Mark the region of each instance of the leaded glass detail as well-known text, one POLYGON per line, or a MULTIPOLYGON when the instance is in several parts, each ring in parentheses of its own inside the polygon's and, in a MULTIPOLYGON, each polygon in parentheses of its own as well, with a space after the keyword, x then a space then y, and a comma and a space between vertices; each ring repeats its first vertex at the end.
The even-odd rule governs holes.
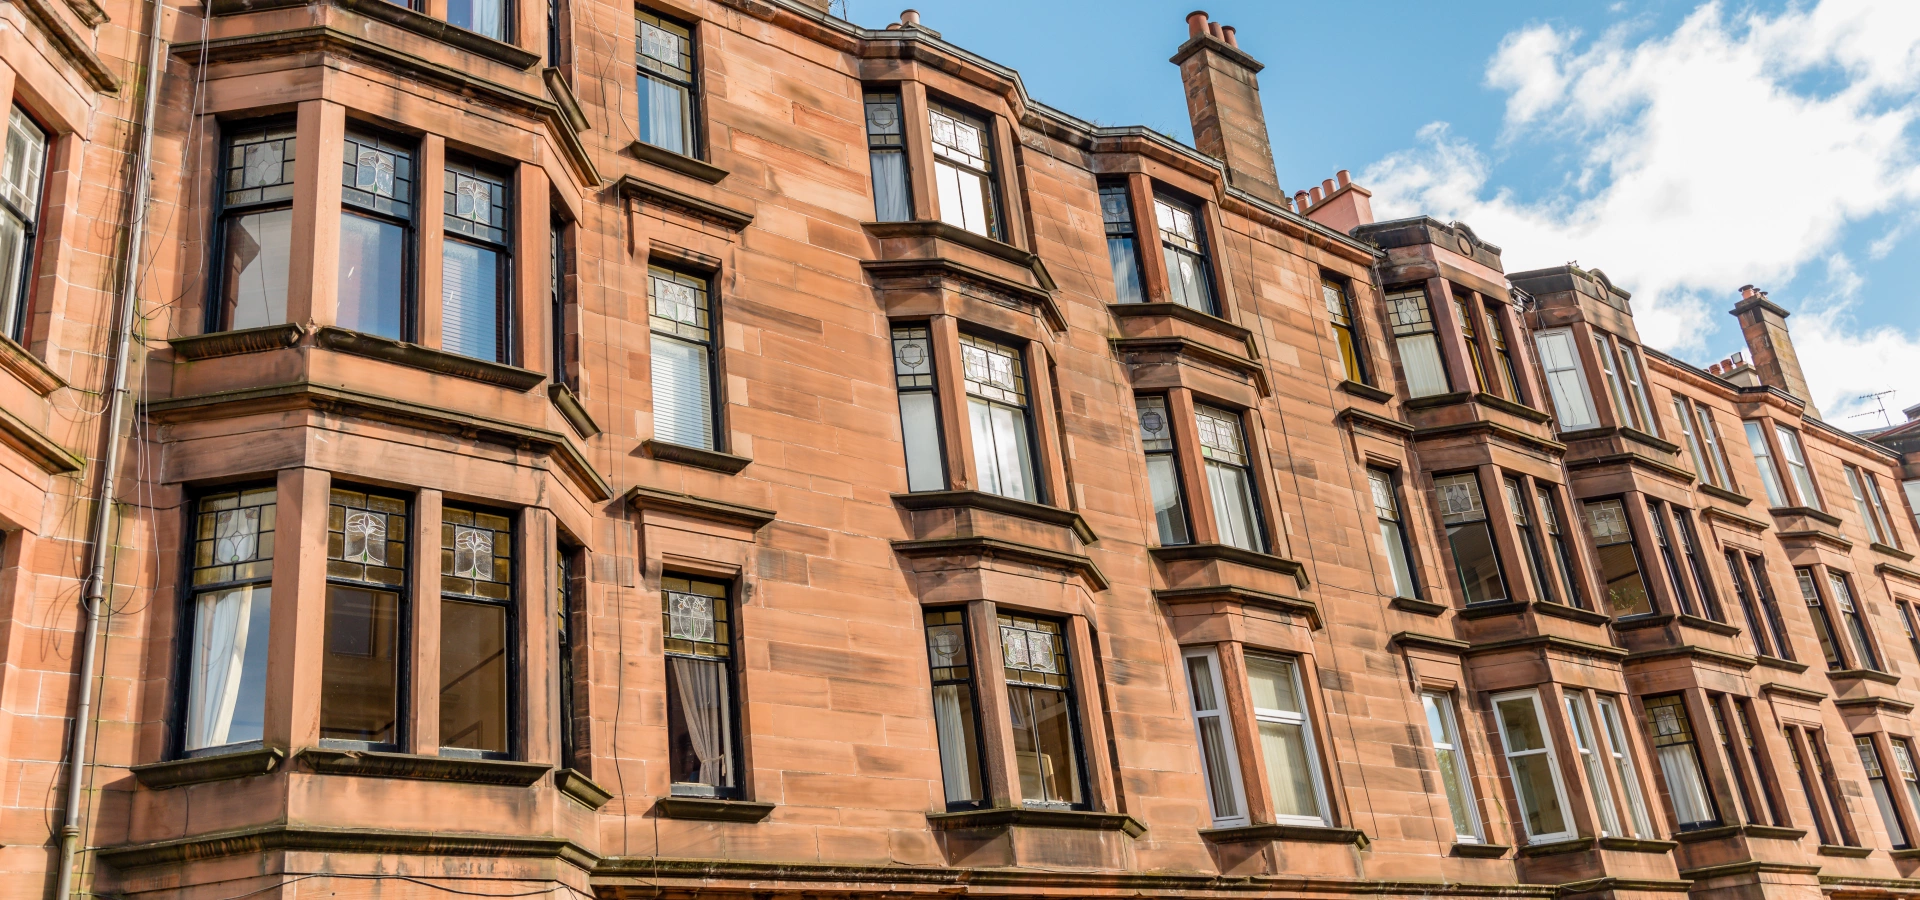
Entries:
POLYGON ((408 533, 407 503, 403 499, 336 487, 330 493, 328 528, 328 578, 382 585, 397 586, 405 583, 404 571, 408 533))
POLYGON ((272 574, 276 500, 276 490, 270 486, 210 495, 200 500, 196 511, 193 580, 195 586, 270 578, 272 574))
POLYGON ((1156 221, 1164 241, 1193 254, 1203 253, 1194 212, 1191 208, 1163 196, 1156 196, 1154 202, 1156 221))
POLYGON ((926 612, 924 617, 932 680, 936 682, 964 680, 970 678, 970 666, 964 612, 955 609, 926 612))
POLYGON ((934 387, 935 376, 929 329, 923 326, 894 327, 892 331, 892 342, 897 388, 917 388, 934 387))
POLYGON ((1597 546, 1605 546, 1631 541, 1631 533, 1622 502, 1618 500, 1607 500, 1585 504, 1590 533, 1597 546))
POLYGON ((1066 653, 1061 626, 1058 622, 1004 614, 998 617, 1005 674, 1009 683, 1061 689, 1066 689, 1066 653))
POLYGON ((1470 472, 1435 478, 1435 488, 1445 524, 1452 525, 1485 520, 1487 516, 1476 474, 1470 472))
POLYGON ((229 207, 292 199, 293 192, 295 153, 295 128, 290 125, 244 130, 229 141, 223 202, 229 207))
POLYGON ((668 654, 712 658, 730 658, 729 609, 726 586, 718 582, 667 574, 661 580, 664 627, 664 649, 668 654))
POLYGON ((642 67, 653 70, 683 82, 691 81, 691 32, 684 27, 643 11, 636 11, 636 63, 642 67))
POLYGON ((1108 236, 1132 236, 1135 232, 1135 228, 1128 189, 1124 184, 1101 185, 1099 192, 1104 228, 1108 236))
POLYGON ((1386 298, 1389 311, 1389 321, 1395 335, 1403 335, 1431 332, 1434 328, 1426 293, 1422 288, 1392 292, 1386 298))
POLYGON ((1136 398, 1140 437, 1147 452, 1165 452, 1174 450, 1174 440, 1166 398, 1162 396, 1144 396, 1136 398))
POLYGON ((412 151, 390 139, 370 133, 349 129, 345 139, 342 201, 349 205, 401 218, 410 218, 413 190, 412 151))
POLYGON ((442 516, 442 569, 441 590, 442 594, 501 600, 510 599, 512 568, 512 543, 509 518, 502 515, 452 507, 446 507, 442 516))
POLYGON ((703 343, 709 341, 711 327, 708 300, 708 284, 705 280, 658 267, 649 267, 650 325, 653 331, 681 337, 703 343))
POLYGON ((1026 403, 1026 385, 1021 350, 971 335, 961 335, 960 340, 965 390, 972 395, 1024 407, 1026 403))
POLYGON ((507 190, 505 182, 469 166, 447 165, 444 182, 444 226, 447 231, 499 244, 506 243, 505 229, 507 190))
POLYGON ((980 171, 989 172, 991 168, 986 149, 985 127, 976 120, 952 110, 930 105, 929 116, 934 154, 980 171))
POLYGON ((1238 415, 1227 411, 1203 406, 1196 406, 1196 419, 1202 456, 1207 459, 1220 461, 1243 467, 1248 464, 1248 457, 1238 415))
POLYGON ((864 95, 866 129, 870 147, 903 147, 903 137, 899 94, 891 91, 869 92, 864 95))

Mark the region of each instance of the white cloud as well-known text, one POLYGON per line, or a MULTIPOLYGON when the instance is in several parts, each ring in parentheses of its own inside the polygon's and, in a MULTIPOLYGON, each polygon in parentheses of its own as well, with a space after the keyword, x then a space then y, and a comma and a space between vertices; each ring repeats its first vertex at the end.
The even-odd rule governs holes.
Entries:
MULTIPOLYGON (((1559 192, 1525 200, 1498 183, 1493 161, 1441 122, 1420 129, 1417 147, 1388 156, 1363 173, 1381 218, 1420 214, 1465 221, 1503 248, 1510 271, 1579 260, 1632 290, 1641 337, 1656 346, 1699 356, 1710 334, 1733 325, 1726 313, 1740 284, 1783 284, 1806 264, 1828 260, 1829 294, 1816 298, 1773 297, 1793 310, 1796 342, 1823 409, 1872 388, 1903 383, 1920 403, 1920 336, 1859 323, 1858 276, 1836 250, 1851 223, 1886 212, 1909 217, 1920 209, 1920 127, 1920 3, 1830 0, 1769 16, 1703 4, 1665 35, 1618 26, 1590 40, 1548 24, 1509 33, 1487 67, 1487 84, 1507 93, 1504 147, 1561 153, 1571 160, 1559 192)), ((1909 220, 1867 253, 1886 255, 1909 220)))

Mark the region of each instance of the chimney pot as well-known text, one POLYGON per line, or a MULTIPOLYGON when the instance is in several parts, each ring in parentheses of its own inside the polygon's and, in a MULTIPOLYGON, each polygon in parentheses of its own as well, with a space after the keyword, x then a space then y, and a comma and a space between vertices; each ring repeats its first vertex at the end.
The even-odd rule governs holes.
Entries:
POLYGON ((1351 180, 1349 170, 1343 169, 1337 171, 1336 175, 1336 179, 1340 187, 1344 187, 1350 184, 1351 180))
POLYGON ((1230 46, 1237 48, 1238 47, 1236 35, 1236 29, 1232 26, 1222 26, 1221 30, 1224 41, 1230 46))
POLYGON ((1323 198, 1322 189, 1318 185, 1312 188, 1310 193, 1312 202, 1316 204, 1320 203, 1323 198))
POLYGON ((920 13, 914 9, 905 9, 900 15, 900 21, 902 25, 909 27, 916 27, 920 25, 920 13))
POLYGON ((1309 196, 1308 192, 1304 190, 1300 190, 1294 195, 1295 205, 1301 210, 1305 210, 1309 205, 1309 196))
POLYGON ((1745 364, 1744 352, 1733 352, 1730 357, 1730 361, 1736 366, 1745 364))
POLYGON ((1330 178, 1323 180, 1322 187, 1327 195, 1334 193, 1338 189, 1334 180, 1330 178))
POLYGON ((1744 285, 1739 289, 1743 298, 1751 298, 1755 292, 1755 286, 1751 284, 1744 285))
POLYGON ((1218 23, 1212 22, 1208 22, 1207 27, 1208 32, 1214 39, 1225 41, 1222 37, 1221 27, 1218 23))
POLYGON ((1202 10, 1196 10, 1186 15, 1186 21, 1189 26, 1189 38, 1196 38, 1207 32, 1208 14, 1202 10))

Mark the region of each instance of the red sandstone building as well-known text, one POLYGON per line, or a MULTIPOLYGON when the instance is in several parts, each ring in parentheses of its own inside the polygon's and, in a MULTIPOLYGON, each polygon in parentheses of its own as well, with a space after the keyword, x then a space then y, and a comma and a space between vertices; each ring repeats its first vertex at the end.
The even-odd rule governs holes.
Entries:
POLYGON ((906 896, 1885 897, 1920 894, 1920 783, 1914 741, 1920 583, 1907 425, 1862 439, 1820 420, 1777 305, 1748 287, 1734 309, 1752 354, 1702 370, 1640 345, 1628 296, 1596 269, 1522 269, 1462 222, 1374 221, 1364 189, 1341 178, 1289 197, 1274 167, 1252 57, 1198 12, 1176 54, 1198 150, 1142 128, 1101 128, 1031 100, 1015 72, 945 42, 913 14, 882 30, 859 29, 805 0, 647 0, 637 7, 495 0, 222 0, 162 11, 117 0, 23 0, 0 7, 0 90, 12 98, 0 192, 0 864, 6 897, 696 897, 906 896))

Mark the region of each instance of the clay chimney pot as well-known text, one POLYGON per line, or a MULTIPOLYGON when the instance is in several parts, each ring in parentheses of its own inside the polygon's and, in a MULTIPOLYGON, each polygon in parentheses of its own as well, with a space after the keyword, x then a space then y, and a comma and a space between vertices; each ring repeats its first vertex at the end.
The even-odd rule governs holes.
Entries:
POLYGON ((1744 285, 1739 289, 1743 298, 1751 298, 1755 292, 1755 286, 1751 284, 1744 285))
POLYGON ((1217 40, 1223 40, 1221 31, 1221 27, 1218 23, 1210 22, 1207 25, 1208 33, 1217 40))
POLYGON ((1236 35, 1236 29, 1232 26, 1222 26, 1221 30, 1224 41, 1230 46, 1238 47, 1236 35))
POLYGON ((1309 204, 1309 196, 1308 192, 1304 190, 1299 190, 1294 196, 1296 206, 1304 210, 1309 204))
POLYGON ((1314 204, 1317 204, 1323 200, 1322 188, 1320 186, 1316 186, 1311 189, 1311 199, 1314 204))
POLYGON ((1326 194, 1330 195, 1338 189, 1334 179, 1331 178, 1323 180, 1322 186, 1326 194))
POLYGON ((1188 25, 1190 38, 1198 37, 1207 32, 1208 14, 1202 10, 1196 10, 1186 15, 1186 21, 1188 25))
POLYGON ((1339 186, 1344 187, 1350 184, 1351 180, 1349 170, 1342 169, 1337 171, 1336 178, 1339 186))
POLYGON ((915 27, 920 25, 920 13, 916 10, 912 9, 902 10, 900 17, 900 21, 902 25, 909 27, 915 27))

